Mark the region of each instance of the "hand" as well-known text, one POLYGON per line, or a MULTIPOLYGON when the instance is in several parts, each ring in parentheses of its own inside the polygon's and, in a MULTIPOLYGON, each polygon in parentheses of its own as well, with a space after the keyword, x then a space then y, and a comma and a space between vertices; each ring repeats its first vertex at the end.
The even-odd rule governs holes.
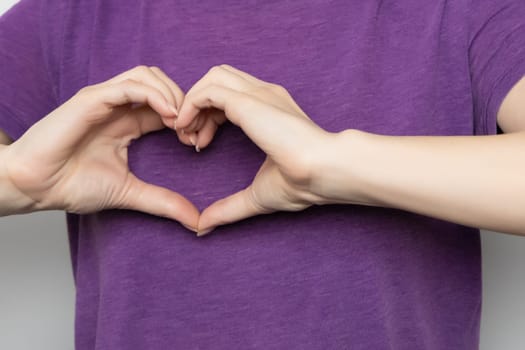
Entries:
MULTIPOLYGON (((147 133, 167 127, 173 127, 177 111, 176 106, 183 101, 183 92, 159 68, 139 66, 102 83, 83 88, 73 97, 33 126, 18 140, 6 148, 5 163, 9 180, 16 189, 34 203, 31 210, 60 209, 75 213, 89 213, 111 208, 131 209, 177 220, 190 229, 196 230, 199 215, 198 210, 184 197, 167 189, 145 183, 133 175, 128 168, 127 154, 130 142, 147 133)), ((179 139, 189 145, 188 136, 179 132, 179 139)))
POLYGON ((217 226, 237 221, 252 216, 279 211, 297 211, 302 210, 314 204, 322 204, 323 200, 319 190, 321 186, 316 181, 321 162, 330 146, 333 135, 318 127, 299 107, 285 89, 277 85, 262 81, 246 73, 224 64, 213 68, 187 92, 179 112, 176 126, 188 133, 197 133, 197 147, 204 148, 209 144, 218 126, 227 119, 241 128, 250 139, 268 155, 251 185, 247 188, 212 204, 201 213, 198 229, 198 235, 205 234, 217 226))

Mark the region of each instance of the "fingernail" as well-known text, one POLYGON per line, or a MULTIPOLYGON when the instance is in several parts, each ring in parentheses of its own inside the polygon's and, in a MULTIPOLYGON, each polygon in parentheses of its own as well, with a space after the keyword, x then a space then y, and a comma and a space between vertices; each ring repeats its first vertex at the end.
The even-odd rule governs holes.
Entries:
POLYGON ((196 146, 196 138, 195 134, 193 134, 189 136, 190 143, 194 146, 196 146))
POLYGON ((194 146, 196 147, 195 148, 196 152, 200 152, 200 148, 198 144, 194 146))
POLYGON ((208 234, 215 229, 214 226, 213 228, 205 229, 207 230, 198 231, 197 233, 197 237, 200 237, 208 234))
POLYGON ((175 118, 173 124, 174 130, 177 130, 176 124, 177 120, 177 118, 175 118))
POLYGON ((182 225, 189 230, 194 232, 198 232, 198 230, 196 228, 183 224, 182 225))
POLYGON ((169 106, 170 108, 170 110, 173 114, 178 115, 178 112, 175 106, 171 105, 169 106))

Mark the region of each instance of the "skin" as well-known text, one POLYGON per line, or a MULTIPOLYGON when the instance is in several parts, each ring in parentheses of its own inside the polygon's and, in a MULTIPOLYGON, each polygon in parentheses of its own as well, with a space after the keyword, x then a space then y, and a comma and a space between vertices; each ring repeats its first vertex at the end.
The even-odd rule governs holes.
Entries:
POLYGON ((242 191, 215 203, 202 212, 199 223, 199 235, 206 234, 216 227, 252 216, 280 210, 301 210, 309 206, 333 203, 393 207, 465 225, 521 235, 525 235, 525 163, 523 159, 525 151, 525 80, 515 86, 505 99, 498 116, 499 123, 507 134, 494 136, 407 137, 381 136, 350 129, 339 133, 328 133, 317 126, 302 112, 284 88, 261 81, 230 66, 224 65, 212 69, 187 92, 176 124, 190 132, 201 133, 196 126, 207 124, 201 120, 208 117, 202 111, 212 107, 223 112, 223 116, 239 127, 267 154, 267 158, 251 185, 242 191))
MULTIPOLYGON (((127 160, 128 147, 131 141, 147 133, 173 125, 177 105, 181 102, 183 95, 179 88, 159 69, 140 66, 117 76, 105 82, 82 89, 69 100, 30 128, 22 137, 12 144, 0 147, 0 214, 4 215, 50 209, 61 209, 75 213, 88 213, 110 208, 132 209, 176 220, 192 230, 196 230, 199 214, 194 205, 182 196, 169 190, 143 182, 129 171, 127 160)), ((181 140, 189 144, 184 135, 181 140)), ((4 136, 4 141, 10 141, 4 136)))
POLYGON ((137 73, 123 83, 113 80, 82 91, 34 126, 16 142, 0 149, 0 206, 2 215, 54 208, 83 213, 110 208, 128 208, 172 218, 204 235, 218 226, 238 221, 248 217, 278 211, 298 211, 313 205, 333 203, 393 207, 461 224, 515 234, 525 235, 525 188, 525 99, 525 80, 520 81, 505 98, 498 115, 498 122, 506 134, 494 136, 431 136, 411 137, 379 136, 352 129, 330 134, 312 122, 283 87, 260 80, 231 66, 221 65, 211 69, 184 95, 169 78, 162 74, 162 83, 137 79, 137 73), (211 205, 199 214, 193 205, 178 194, 139 182, 128 170, 125 156, 129 141, 147 132, 166 127, 176 128, 180 141, 201 151, 211 142, 218 127, 227 120, 240 127, 268 156, 249 187, 211 205), (157 89, 156 93, 130 94, 129 81, 157 89), (90 180, 78 169, 89 170, 96 165, 92 178, 105 179, 86 187, 90 180), (130 103, 141 104, 138 110, 130 109, 130 103), (177 105, 178 114, 165 105, 177 105), (118 159, 119 166, 112 165, 118 159))

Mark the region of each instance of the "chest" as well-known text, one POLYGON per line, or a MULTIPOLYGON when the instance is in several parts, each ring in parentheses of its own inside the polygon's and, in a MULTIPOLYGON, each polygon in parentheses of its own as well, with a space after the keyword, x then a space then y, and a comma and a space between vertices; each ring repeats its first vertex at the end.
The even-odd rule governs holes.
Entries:
POLYGON ((90 2, 72 9, 69 21, 73 21, 83 5, 84 28, 71 25, 67 35, 73 37, 84 32, 88 46, 70 44, 68 55, 82 63, 75 66, 64 66, 62 96, 69 96, 82 86, 102 81, 138 64, 159 66, 185 91, 214 65, 227 63, 267 81, 283 85, 312 119, 326 129, 333 131, 354 128, 385 134, 468 134, 472 132, 472 105, 467 55, 466 24, 462 24, 464 14, 459 1, 452 5, 445 1, 431 2, 411 1, 370 1, 318 0, 301 2, 291 1, 205 1, 197 3, 188 1, 129 1, 125 7, 118 1, 90 2))

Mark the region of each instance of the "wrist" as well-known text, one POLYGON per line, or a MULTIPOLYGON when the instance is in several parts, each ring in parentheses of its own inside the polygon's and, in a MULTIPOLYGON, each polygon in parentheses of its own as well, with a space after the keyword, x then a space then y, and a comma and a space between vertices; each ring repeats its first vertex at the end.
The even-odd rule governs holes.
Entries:
POLYGON ((312 190, 320 199, 317 204, 350 204, 375 205, 367 190, 366 178, 362 174, 366 172, 364 168, 367 164, 366 153, 370 143, 375 135, 354 129, 349 129, 336 133, 330 134, 329 140, 323 149, 322 154, 319 158, 320 163, 316 167, 312 181, 312 190))
POLYGON ((15 186, 10 175, 9 169, 12 164, 9 155, 9 145, 0 145, 0 216, 2 216, 25 213, 38 210, 37 203, 15 186))

